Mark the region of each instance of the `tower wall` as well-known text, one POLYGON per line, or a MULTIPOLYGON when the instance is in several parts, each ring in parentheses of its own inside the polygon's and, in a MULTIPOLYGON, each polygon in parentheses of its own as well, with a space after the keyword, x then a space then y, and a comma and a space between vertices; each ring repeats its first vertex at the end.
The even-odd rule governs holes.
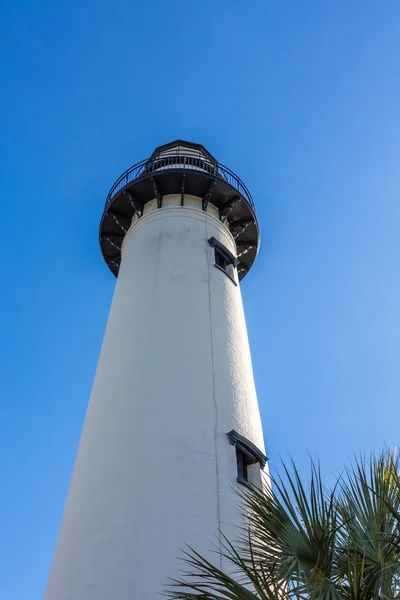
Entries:
POLYGON ((165 197, 159 210, 155 201, 146 204, 144 216, 135 219, 124 240, 121 265, 97 369, 48 584, 44 600, 157 600, 168 577, 177 576, 179 550, 188 544, 215 561, 217 556, 209 553, 215 546, 218 527, 232 539, 240 522, 235 491, 237 472, 235 449, 229 442, 226 433, 235 429, 264 451, 264 447, 240 288, 214 265, 214 250, 207 241, 213 236, 236 255, 235 241, 211 204, 205 213, 198 198, 185 198, 185 206, 180 207, 180 195, 165 197))

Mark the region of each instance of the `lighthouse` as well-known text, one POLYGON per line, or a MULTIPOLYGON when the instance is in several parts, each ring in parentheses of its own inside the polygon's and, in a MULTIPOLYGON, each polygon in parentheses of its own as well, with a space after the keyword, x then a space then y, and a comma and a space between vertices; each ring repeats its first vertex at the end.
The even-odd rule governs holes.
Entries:
POLYGON ((261 484, 266 458, 240 286, 256 258, 259 245, 259 229, 253 200, 245 184, 228 168, 222 165, 201 145, 180 140, 158 147, 151 156, 124 172, 113 185, 107 197, 99 231, 101 252, 107 265, 117 279, 101 351, 46 590, 45 600, 161 600, 166 581, 179 573, 179 552, 187 544, 214 562, 219 530, 234 540, 243 517, 238 509, 237 487, 261 484))

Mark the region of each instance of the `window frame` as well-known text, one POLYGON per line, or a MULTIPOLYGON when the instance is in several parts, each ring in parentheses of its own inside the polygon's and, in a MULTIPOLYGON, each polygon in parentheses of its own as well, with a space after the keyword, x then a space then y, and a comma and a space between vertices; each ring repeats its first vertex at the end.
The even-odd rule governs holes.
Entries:
POLYGON ((263 470, 268 460, 267 456, 262 453, 254 444, 234 430, 231 430, 227 435, 231 445, 235 446, 237 473, 237 481, 242 484, 249 486, 253 485, 249 479, 248 468, 253 465, 258 464, 260 468, 260 472, 263 470), (242 461, 245 457, 246 462, 242 461))
POLYGON ((208 241, 210 246, 214 248, 214 266, 228 276, 235 285, 238 285, 235 277, 236 272, 236 268, 240 261, 220 242, 214 237, 211 237, 208 241), (225 268, 218 263, 218 256, 222 257, 227 263, 227 265, 225 268), (227 269, 231 268, 231 272, 227 269))

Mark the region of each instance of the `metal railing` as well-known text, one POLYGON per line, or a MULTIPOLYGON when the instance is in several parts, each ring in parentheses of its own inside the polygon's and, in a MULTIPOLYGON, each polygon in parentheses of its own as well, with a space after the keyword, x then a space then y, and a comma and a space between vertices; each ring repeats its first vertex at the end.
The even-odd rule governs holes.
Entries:
POLYGON ((216 161, 211 161, 199 153, 195 152, 191 153, 186 148, 184 152, 176 151, 167 151, 163 154, 147 159, 136 164, 123 173, 114 184, 110 190, 106 199, 106 205, 127 185, 135 180, 148 177, 162 170, 167 170, 176 168, 194 171, 203 171, 215 178, 226 182, 239 192, 254 211, 255 213, 255 208, 253 200, 249 191, 239 177, 228 168, 216 161))

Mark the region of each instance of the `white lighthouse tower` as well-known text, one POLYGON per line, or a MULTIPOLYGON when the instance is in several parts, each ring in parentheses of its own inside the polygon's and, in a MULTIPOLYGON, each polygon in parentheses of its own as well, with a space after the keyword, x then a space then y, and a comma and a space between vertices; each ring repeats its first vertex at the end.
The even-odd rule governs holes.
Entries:
POLYGON ((179 570, 178 552, 187 544, 209 557, 219 529, 232 538, 241 520, 235 487, 259 482, 266 460, 240 288, 240 283, 255 260, 260 240, 253 201, 244 183, 229 169, 219 164, 202 145, 179 141, 157 148, 152 156, 126 171, 110 189, 100 227, 100 244, 106 263, 117 278, 116 286, 44 600, 159 600, 168 578, 176 576, 179 570))

